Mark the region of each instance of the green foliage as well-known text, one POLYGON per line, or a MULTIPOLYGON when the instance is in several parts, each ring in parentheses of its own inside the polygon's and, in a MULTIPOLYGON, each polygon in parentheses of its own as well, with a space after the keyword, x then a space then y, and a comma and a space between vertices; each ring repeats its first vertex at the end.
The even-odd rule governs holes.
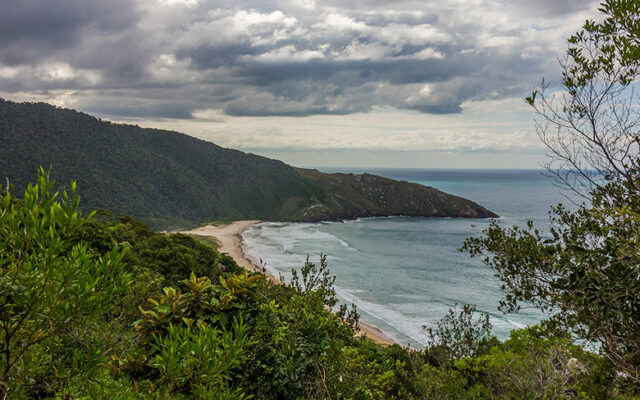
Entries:
MULTIPOLYGON (((599 9, 606 17, 603 22, 597 23, 591 20, 586 21, 582 30, 568 39, 569 47, 567 53, 571 61, 571 66, 563 75, 563 80, 573 98, 577 97, 577 92, 586 86, 596 78, 600 80, 607 76, 609 82, 615 82, 625 86, 630 84, 638 76, 638 63, 640 59, 640 44, 637 40, 640 36, 640 7, 637 2, 628 0, 607 0, 602 3, 599 9)), ((588 113, 587 107, 574 103, 574 112, 588 113)))
POLYGON ((455 362, 455 368, 467 381, 467 386, 471 392, 482 393, 487 397, 504 399, 519 398, 615 398, 621 395, 613 383, 613 371, 609 365, 603 366, 600 359, 592 353, 586 352, 578 346, 572 344, 569 336, 560 336, 538 326, 534 326, 525 329, 512 331, 510 338, 504 342, 491 348, 488 353, 478 357, 461 359, 455 362), (601 380, 600 384, 593 385, 593 378, 601 380))
POLYGON ((305 298, 294 294, 285 302, 271 302, 262 304, 255 319, 253 337, 259 345, 252 349, 246 372, 243 378, 257 398, 322 398, 325 391, 327 365, 343 340, 349 340, 351 336, 348 330, 339 328, 340 322, 327 311, 305 302, 305 298))
POLYGON ((163 289, 163 294, 156 298, 147 299, 154 307, 148 311, 140 308, 143 318, 136 322, 136 328, 148 335, 160 332, 167 328, 167 323, 175 323, 184 322, 191 326, 195 320, 199 323, 216 324, 228 326, 232 312, 234 317, 242 317, 243 312, 249 311, 257 296, 255 292, 256 286, 265 276, 256 274, 252 275, 245 271, 240 275, 234 275, 227 278, 220 277, 220 285, 213 285, 207 277, 198 278, 192 273, 188 280, 183 281, 188 291, 184 293, 175 288, 167 287, 163 289))
POLYGON ((3 388, 13 398, 214 399, 408 399, 633 398, 633 391, 618 385, 612 362, 572 344, 569 336, 537 327, 514 332, 504 344, 485 336, 489 328, 486 319, 472 319, 474 308, 468 305, 459 313, 452 310, 433 332, 442 341, 421 351, 394 346, 381 346, 368 339, 355 337, 358 313, 338 305, 325 256, 316 264, 307 261, 288 286, 271 283, 263 275, 246 272, 211 248, 182 235, 161 235, 129 217, 114 221, 89 220, 76 213, 77 198, 73 195, 58 203, 44 174, 22 201, 3 193, 1 266, 3 274, 1 328, 23 320, 21 327, 12 332, 10 354, 25 349, 11 368, 3 388), (14 294, 5 283, 15 275, 23 291, 14 294), (31 285, 36 285, 48 299, 33 300, 31 285), (29 345, 30 336, 42 339, 29 345))
MULTIPOLYGON (((320 253, 320 265, 310 262, 308 256, 298 275, 298 270, 293 270, 291 280, 288 284, 293 290, 302 295, 306 295, 307 301, 316 301, 320 305, 329 309, 334 309, 338 301, 333 285, 335 281, 336 277, 331 275, 328 266, 326 259, 326 255, 320 253)), ((356 332, 359 330, 358 321, 360 319, 354 304, 350 309, 343 303, 336 311, 336 315, 352 326, 356 332)), ((284 278, 280 275, 280 281, 286 284, 284 278)))
POLYGON ((336 304, 335 292, 332 287, 334 278, 328 272, 325 257, 321 257, 320 267, 307 261, 301 269, 300 274, 296 272, 290 286, 276 285, 265 281, 258 293, 260 304, 252 320, 254 329, 252 336, 259 345, 251 350, 248 365, 243 378, 257 398, 321 398, 332 397, 332 381, 336 376, 332 372, 342 351, 343 346, 353 341, 357 319, 357 314, 354 310, 348 311, 342 306, 335 315, 328 310, 336 304))
POLYGON ((128 250, 124 256, 124 262, 135 273, 155 273, 162 278, 165 285, 175 286, 192 273, 201 276, 206 276, 216 281, 222 272, 233 272, 237 273, 242 271, 228 255, 220 254, 211 246, 193 236, 176 233, 161 235, 154 232, 142 223, 128 216, 124 216, 113 222, 106 221, 102 222, 91 221, 83 223, 77 232, 71 240, 83 242, 100 255, 110 249, 116 243, 127 243, 128 250))
POLYGON ((64 193, 59 200, 59 193, 52 191, 53 183, 41 168, 35 185, 28 185, 22 201, 16 201, 10 193, 4 193, 0 200, 0 395, 4 396, 17 389, 47 391, 85 369, 95 367, 100 359, 100 347, 95 343, 88 343, 84 353, 79 349, 63 351, 66 345, 73 344, 72 329, 82 322, 96 318, 106 307, 110 298, 121 293, 130 278, 122 270, 123 250, 116 245, 103 255, 97 256, 88 250, 87 245, 71 243, 67 240, 85 220, 78 211, 79 200, 75 193, 75 183, 71 184, 71 194, 64 193))
POLYGON ((576 371, 570 371, 569 358, 566 341, 553 339, 548 340, 535 335, 535 328, 529 330, 515 331, 511 334, 511 338, 502 345, 494 347, 490 353, 474 359, 463 359, 456 362, 456 369, 466 376, 473 385, 485 387, 502 398, 533 398, 537 396, 544 398, 569 398, 575 389, 571 382, 573 372, 578 373, 585 368, 576 360, 576 371))
MULTIPOLYGON (((187 235, 179 234, 158 235, 152 234, 135 240, 131 250, 128 254, 128 262, 135 265, 142 266, 162 275, 167 285, 174 286, 191 273, 208 276, 212 279, 216 279, 223 270, 217 266, 229 261, 211 247, 203 244, 198 240, 187 235)), ((231 265, 227 269, 238 271, 237 267, 231 265)))
POLYGON ((495 342, 495 338, 491 336, 492 325, 489 321, 489 316, 485 314, 480 316, 474 320, 474 314, 476 311, 476 305, 464 305, 458 314, 457 311, 457 303, 437 324, 437 328, 423 327, 426 332, 429 339, 430 353, 434 355, 436 360, 440 363, 448 362, 465 357, 471 357, 479 355, 483 349, 490 347, 492 342, 495 342))
MULTIPOLYGON (((156 384, 163 391, 171 393, 195 394, 194 398, 208 398, 212 394, 218 392, 230 397, 233 392, 227 387, 233 376, 233 370, 238 368, 244 364, 246 356, 246 348, 248 344, 245 333, 246 329, 242 323, 234 319, 232 329, 228 331, 209 326, 203 322, 192 324, 185 323, 177 325, 169 324, 165 335, 154 335, 151 345, 155 352, 148 362, 149 366, 158 371, 159 377, 156 384)), ((236 392, 237 399, 243 397, 240 392, 236 392)))
POLYGON ((604 353, 632 380, 639 380, 640 356, 640 311, 640 272, 638 268, 640 249, 640 198, 637 191, 624 186, 619 182, 611 182, 603 189, 594 189, 591 207, 584 206, 574 213, 560 207, 554 209, 553 226, 549 235, 545 235, 530 225, 526 228, 513 227, 506 229, 494 222, 486 232, 486 237, 468 239, 464 247, 473 255, 491 253, 485 260, 496 271, 506 295, 501 305, 504 310, 515 311, 521 302, 528 303, 552 314, 551 323, 571 330, 584 339, 597 342, 604 353))
POLYGON ((338 378, 334 384, 336 388, 336 392, 342 394, 345 398, 364 399, 419 399, 424 388, 420 386, 419 377, 419 372, 425 361, 423 353, 415 351, 410 351, 397 345, 384 347, 367 340, 359 339, 343 349, 340 359, 340 370, 335 372, 338 378))

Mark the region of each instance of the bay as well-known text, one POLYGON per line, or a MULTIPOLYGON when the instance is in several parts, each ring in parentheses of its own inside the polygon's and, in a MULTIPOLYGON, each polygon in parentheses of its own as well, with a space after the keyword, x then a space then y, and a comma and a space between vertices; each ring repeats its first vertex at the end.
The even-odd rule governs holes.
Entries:
MULTIPOLYGON (((290 279, 291 270, 302 266, 307 256, 318 263, 320 254, 326 254, 330 270, 337 277, 335 286, 340 302, 356 304, 364 322, 377 327, 396 342, 418 348, 424 346, 427 339, 422 326, 433 326, 455 304, 475 304, 479 312, 490 314, 494 334, 504 340, 512 329, 539 322, 544 316, 534 309, 523 309, 520 313, 505 315, 497 309, 501 293, 493 271, 479 260, 458 251, 467 237, 478 235, 488 226, 489 219, 388 217, 384 218, 365 218, 343 223, 267 223, 256 225, 243 233, 244 250, 248 255, 261 260, 272 274, 290 279)), ((522 225, 531 219, 537 227, 548 227, 548 212, 551 206, 560 203, 571 204, 550 178, 537 170, 387 169, 320 169, 325 172, 371 173, 396 179, 419 183, 473 200, 500 215, 499 223, 505 225, 522 225)))

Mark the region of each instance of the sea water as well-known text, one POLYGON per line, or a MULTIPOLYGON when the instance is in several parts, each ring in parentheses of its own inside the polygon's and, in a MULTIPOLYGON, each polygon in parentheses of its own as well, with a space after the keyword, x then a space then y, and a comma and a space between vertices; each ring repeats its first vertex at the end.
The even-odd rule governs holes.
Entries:
MULTIPOLYGON (((423 347, 427 340, 422 326, 434 326, 454 304, 476 304, 478 312, 489 314, 495 336, 505 339, 511 330, 539 322, 545 316, 534 309, 524 309, 516 314, 504 314, 498 310, 498 303, 502 296, 494 272, 479 259, 458 251, 467 237, 480 235, 489 223, 489 219, 387 217, 383 218, 364 218, 343 223, 265 223, 254 226, 243 233, 244 250, 248 255, 261 260, 272 275, 290 279, 291 269, 300 269, 308 255, 311 261, 318 262, 321 253, 326 255, 330 270, 336 277, 335 288, 341 303, 355 303, 364 322, 377 327, 396 342, 414 347, 423 347)), ((561 203, 571 206, 571 202, 549 177, 536 170, 481 170, 389 169, 347 170, 323 169, 323 172, 367 172, 395 179, 419 183, 473 200, 500 215, 499 223, 504 226, 524 224, 531 219, 537 227, 546 228, 549 223, 548 213, 551 206, 561 203)))

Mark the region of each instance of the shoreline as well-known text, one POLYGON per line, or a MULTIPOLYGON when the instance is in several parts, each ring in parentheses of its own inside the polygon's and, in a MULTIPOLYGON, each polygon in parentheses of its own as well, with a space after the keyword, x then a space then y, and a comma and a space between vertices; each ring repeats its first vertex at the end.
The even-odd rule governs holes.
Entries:
POLYGON ((231 223, 223 225, 207 225, 187 231, 180 231, 179 233, 191 235, 205 236, 213 239, 219 244, 218 251, 221 253, 226 253, 233 258, 238 265, 253 272, 264 272, 257 261, 252 259, 245 254, 242 245, 242 240, 241 233, 251 227, 264 221, 256 220, 246 220, 242 221, 235 221, 231 223))
MULTIPOLYGON (((191 235, 206 236, 212 238, 220 244, 218 251, 221 253, 226 253, 233 258, 238 265, 250 271, 262 273, 270 280, 277 284, 283 284, 276 277, 264 270, 258 261, 247 255, 244 251, 241 234, 247 229, 264 221, 256 220, 246 220, 242 221, 235 221, 229 224, 217 226, 209 225, 204 226, 187 231, 180 231, 179 233, 191 235)), ((391 345, 396 343, 387 337, 382 330, 378 328, 363 322, 359 322, 360 331, 355 334, 358 336, 365 336, 371 339, 378 344, 391 345)))

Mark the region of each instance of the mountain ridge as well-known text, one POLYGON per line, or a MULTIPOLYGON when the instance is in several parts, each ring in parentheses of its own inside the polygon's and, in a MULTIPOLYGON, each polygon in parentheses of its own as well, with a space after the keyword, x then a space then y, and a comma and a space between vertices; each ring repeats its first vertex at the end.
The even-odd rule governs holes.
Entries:
POLYGON ((139 218, 155 227, 188 226, 214 220, 250 219, 300 221, 342 220, 374 216, 401 215, 433 217, 468 217, 473 218, 496 217, 494 213, 471 201, 414 183, 397 181, 368 174, 326 174, 319 171, 292 167, 280 161, 223 147, 182 133, 109 122, 75 110, 61 108, 44 103, 17 103, 0 99, 0 178, 7 179, 20 191, 32 180, 39 166, 52 166, 52 174, 59 184, 76 180, 83 193, 84 208, 104 208, 139 218))

